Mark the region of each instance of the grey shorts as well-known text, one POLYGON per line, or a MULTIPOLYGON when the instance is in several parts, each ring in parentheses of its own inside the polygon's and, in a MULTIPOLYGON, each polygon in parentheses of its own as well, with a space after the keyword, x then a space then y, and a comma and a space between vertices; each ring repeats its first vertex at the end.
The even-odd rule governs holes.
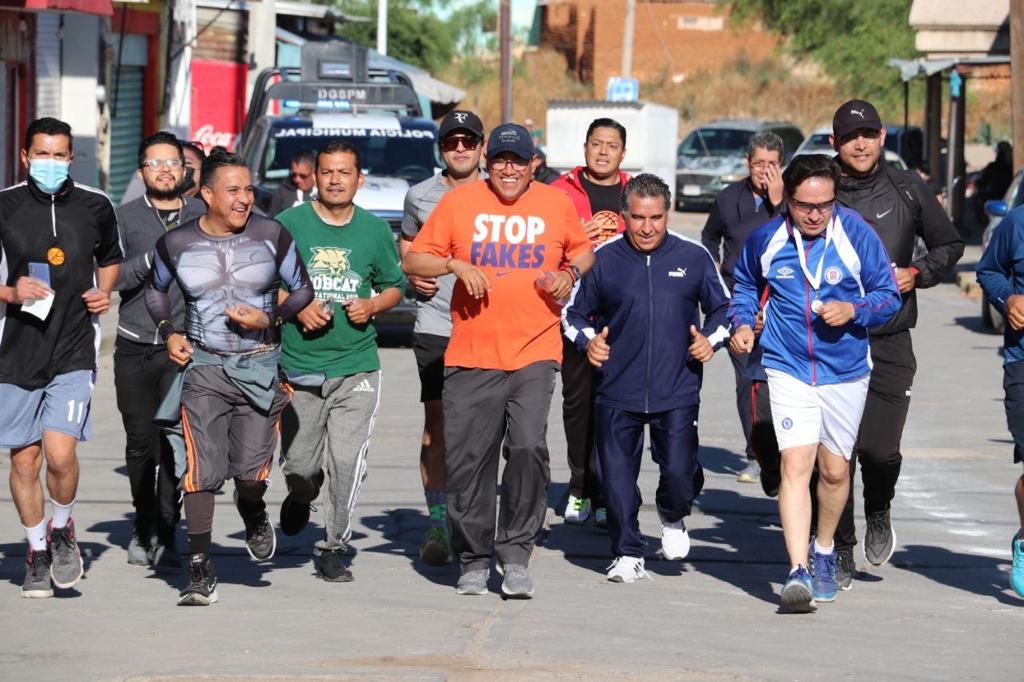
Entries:
POLYGON ((90 405, 96 374, 90 370, 77 370, 55 376, 46 387, 35 389, 25 389, 12 384, 0 384, 0 405, 4 405, 4 417, 0 422, 0 448, 20 448, 40 441, 44 431, 58 432, 72 436, 81 442, 91 438, 91 420, 90 405))

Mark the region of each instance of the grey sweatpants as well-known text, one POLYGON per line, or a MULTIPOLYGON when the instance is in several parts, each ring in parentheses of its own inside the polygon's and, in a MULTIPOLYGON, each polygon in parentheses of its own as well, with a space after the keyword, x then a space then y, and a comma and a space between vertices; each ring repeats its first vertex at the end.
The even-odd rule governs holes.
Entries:
POLYGON ((462 572, 487 568, 494 551, 502 563, 527 565, 544 518, 550 474, 546 435, 548 415, 558 363, 542 360, 515 371, 446 367, 443 401, 445 420, 445 459, 448 514, 454 553, 458 556, 462 572), (501 500, 496 532, 495 523, 497 474, 502 453, 507 459, 501 482, 501 500))
POLYGON ((292 400, 282 416, 281 426, 282 446, 282 468, 289 494, 299 502, 311 502, 316 499, 326 476, 327 490, 324 506, 326 541, 316 545, 321 549, 340 549, 346 546, 351 536, 351 519, 361 485, 366 475, 366 458, 373 424, 379 408, 381 371, 355 374, 328 380, 319 388, 293 387, 292 400))

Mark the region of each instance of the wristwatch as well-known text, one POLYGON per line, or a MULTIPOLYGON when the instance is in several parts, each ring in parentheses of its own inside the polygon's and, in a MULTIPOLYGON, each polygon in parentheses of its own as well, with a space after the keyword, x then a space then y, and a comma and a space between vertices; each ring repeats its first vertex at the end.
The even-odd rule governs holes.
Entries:
POLYGON ((578 267, 570 263, 566 265, 561 268, 569 271, 573 278, 575 282, 581 280, 582 274, 578 267))

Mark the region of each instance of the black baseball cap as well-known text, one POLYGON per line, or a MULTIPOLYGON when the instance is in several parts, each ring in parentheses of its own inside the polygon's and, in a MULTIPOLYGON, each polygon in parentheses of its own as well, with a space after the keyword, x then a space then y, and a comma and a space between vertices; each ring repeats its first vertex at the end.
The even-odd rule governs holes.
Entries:
POLYGON ((504 152, 510 152, 523 159, 528 160, 532 159, 536 152, 532 136, 524 126, 511 123, 506 123, 492 130, 488 139, 486 154, 487 158, 492 158, 504 152))
POLYGON ((854 99, 846 102, 839 107, 834 114, 832 127, 834 135, 838 140, 859 129, 881 130, 883 126, 879 114, 873 105, 865 100, 854 99))
POLYGON ((472 112, 463 110, 455 110, 448 113, 442 120, 439 130, 439 139, 443 139, 453 132, 462 130, 469 133, 482 140, 484 136, 484 130, 483 125, 479 117, 472 112))

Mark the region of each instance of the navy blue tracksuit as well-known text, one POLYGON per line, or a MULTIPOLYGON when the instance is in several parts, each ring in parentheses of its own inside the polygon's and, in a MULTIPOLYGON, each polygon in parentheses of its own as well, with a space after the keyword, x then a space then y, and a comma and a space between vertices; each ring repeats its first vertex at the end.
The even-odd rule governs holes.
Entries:
POLYGON ((708 251, 701 244, 670 231, 661 244, 647 255, 636 250, 623 234, 597 248, 595 267, 580 280, 563 312, 564 335, 582 352, 605 325, 609 328, 610 357, 597 372, 595 431, 599 475, 605 496, 614 556, 643 557, 643 540, 637 520, 642 497, 636 483, 642 459, 644 425, 650 425, 653 455, 661 473, 655 501, 662 520, 675 523, 687 515, 705 480, 698 459, 697 423, 703 364, 689 356, 690 324, 697 326, 717 350, 728 337, 729 294, 708 251), (706 320, 702 326, 699 312, 703 311, 706 320))

